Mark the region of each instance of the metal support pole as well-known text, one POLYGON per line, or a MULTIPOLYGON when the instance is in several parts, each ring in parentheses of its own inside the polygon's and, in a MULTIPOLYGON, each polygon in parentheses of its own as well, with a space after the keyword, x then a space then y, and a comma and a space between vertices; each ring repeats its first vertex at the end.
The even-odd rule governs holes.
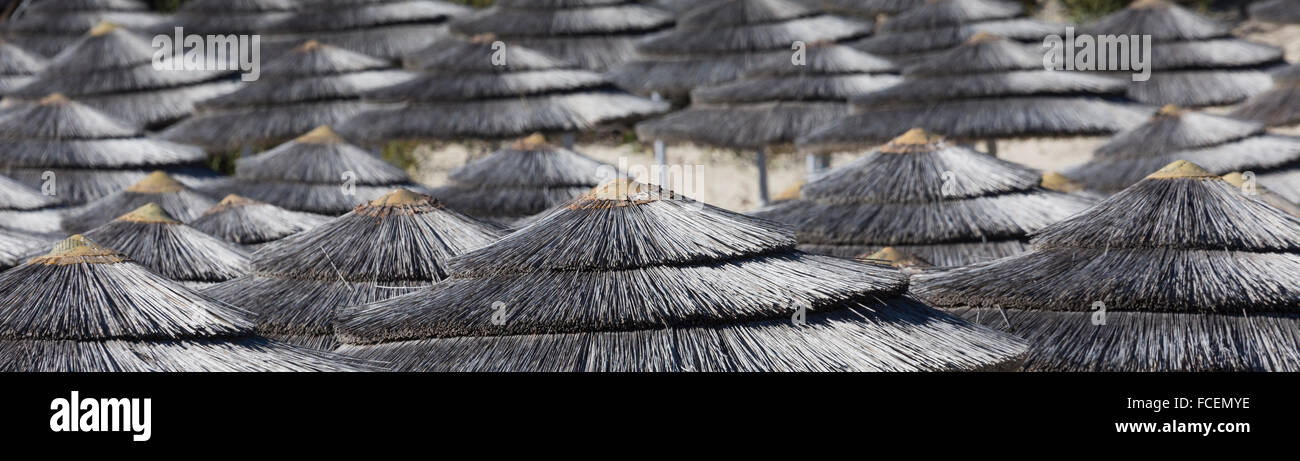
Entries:
POLYGON ((997 139, 990 139, 992 138, 986 140, 986 149, 988 154, 997 157, 998 153, 997 139))
MULTIPOLYGON (((659 186, 666 188, 670 188, 668 181, 668 173, 665 143, 660 139, 655 139, 653 143, 655 162, 659 169, 659 186)), ((657 91, 651 94, 651 100, 657 102, 662 102, 662 96, 657 91)))
POLYGON ((762 206, 767 206, 769 203, 768 184, 767 169, 767 157, 765 148, 758 148, 756 155, 756 164, 758 171, 758 189, 760 202, 762 206))

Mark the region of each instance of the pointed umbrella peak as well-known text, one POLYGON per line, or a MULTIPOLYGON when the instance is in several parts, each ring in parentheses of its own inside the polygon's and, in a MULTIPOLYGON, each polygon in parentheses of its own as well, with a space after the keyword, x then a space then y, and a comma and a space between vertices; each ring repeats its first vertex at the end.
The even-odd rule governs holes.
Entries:
POLYGON ((963 44, 966 45, 974 45, 991 42, 1005 41, 1009 40, 1007 38, 984 31, 980 31, 968 38, 963 44))
POLYGON ((293 52, 302 53, 306 53, 313 52, 322 48, 324 44, 314 39, 309 39, 304 42, 293 49, 293 52))
POLYGON ((1160 109, 1155 115, 1155 117, 1168 117, 1179 116, 1185 113, 1185 109, 1182 107, 1175 104, 1167 104, 1160 109))
POLYGON ((45 106, 51 106, 69 104, 71 100, 61 93, 55 92, 43 97, 38 101, 38 105, 45 106))
POLYGON ((806 179, 797 181, 789 187, 776 194, 772 199, 773 202, 778 202, 801 199, 802 189, 806 183, 806 179))
POLYGON ((56 244, 49 253, 31 259, 28 264, 51 265, 59 266, 77 264, 112 264, 130 260, 126 256, 116 251, 99 245, 80 234, 75 234, 56 244))
POLYGON ((483 33, 481 34, 477 34, 469 38, 469 42, 477 44, 491 44, 497 40, 497 36, 493 33, 483 33))
POLYGON ((909 130, 903 134, 895 138, 879 149, 881 153, 886 153, 897 154, 931 152, 937 150, 943 145, 945 140, 943 136, 931 133, 922 128, 917 127, 909 130))
POLYGON ((326 125, 321 125, 306 133, 294 139, 294 141, 303 144, 323 145, 342 144, 346 142, 341 136, 330 127, 326 125))
POLYGON ((1130 9, 1149 9, 1168 8, 1173 6, 1173 4, 1167 0, 1134 0, 1129 6, 1130 9))
POLYGON ((151 202, 117 218, 116 221, 149 224, 181 224, 181 222, 172 217, 166 210, 156 203, 151 202))
POLYGON ((440 209, 444 206, 440 201, 430 196, 418 193, 405 188, 397 188, 385 194, 379 198, 358 206, 353 210, 356 214, 375 217, 384 217, 396 214, 405 215, 411 215, 425 213, 436 209, 440 209))
POLYGON ((120 26, 112 22, 104 21, 98 24, 89 31, 88 34, 93 37, 107 35, 120 29, 120 26))
MULTIPOLYGON (((1248 180, 1242 172, 1231 172, 1219 177, 1229 184, 1237 187, 1241 187, 1247 184, 1248 180)), ((1265 192, 1268 190, 1262 185, 1257 184, 1255 185, 1257 192, 1265 192)))
POLYGON ((178 192, 185 189, 183 185, 166 173, 160 170, 156 170, 149 174, 145 178, 129 187, 125 190, 132 192, 144 194, 160 194, 165 193, 178 192))
POLYGON ((1055 171, 1048 171, 1043 173, 1040 185, 1045 189, 1059 192, 1068 193, 1078 192, 1084 189, 1085 185, 1066 176, 1055 171))
POLYGON ((233 207, 253 205, 261 203, 257 201, 240 196, 236 194, 227 194, 218 204, 218 206, 233 207))
POLYGON ((927 268, 933 266, 927 261, 914 254, 902 251, 892 246, 888 246, 871 254, 856 258, 860 261, 871 263, 878 263, 891 266, 897 268, 927 268))
POLYGON ((1149 179, 1219 179, 1219 176, 1213 174, 1196 164, 1185 160, 1177 160, 1164 167, 1148 176, 1149 179))
POLYGON ((548 144, 545 135, 541 133, 534 133, 518 140, 513 144, 512 148, 517 151, 531 151, 550 148, 553 147, 548 144))
POLYGON ((638 182, 625 177, 621 177, 609 181, 592 189, 591 191, 575 200, 568 208, 573 209, 587 209, 621 207, 642 205, 658 201, 662 198, 662 188, 638 182))

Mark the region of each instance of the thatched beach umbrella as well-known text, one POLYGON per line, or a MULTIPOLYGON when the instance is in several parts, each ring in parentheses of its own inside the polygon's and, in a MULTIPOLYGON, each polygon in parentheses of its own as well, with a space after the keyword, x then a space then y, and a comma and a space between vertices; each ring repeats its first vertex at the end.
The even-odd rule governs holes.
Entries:
POLYGON ((148 4, 141 0, 42 0, 29 2, 26 7, 16 11, 11 19, 0 25, 0 35, 23 48, 47 57, 56 55, 81 39, 87 32, 102 22, 109 22, 133 29, 142 30, 150 28, 162 20, 163 16, 151 11, 148 4))
POLYGON ((633 0, 570 0, 539 2, 535 0, 497 0, 490 9, 462 17, 452 23, 451 31, 469 36, 491 33, 509 45, 524 46, 576 64, 585 69, 603 71, 635 56, 635 42, 649 34, 673 26, 673 16, 670 12, 633 0))
POLYGON ((202 190, 210 195, 223 196, 233 193, 288 209, 328 215, 342 215, 358 205, 377 198, 395 187, 413 187, 405 171, 358 147, 350 144, 327 126, 320 126, 290 141, 255 156, 241 158, 236 163, 236 175, 228 180, 211 184, 202 190))
POLYGON ((55 240, 45 235, 0 226, 0 272, 20 264, 28 258, 49 247, 55 240))
POLYGON ((316 0, 288 17, 266 23, 264 28, 277 34, 269 40, 270 55, 277 55, 276 47, 291 46, 308 39, 395 62, 403 56, 429 46, 447 34, 447 21, 455 17, 469 13, 472 9, 452 3, 434 0, 316 0))
POLYGON ((108 115, 69 99, 60 94, 53 94, 33 103, 22 103, 7 109, 0 118, 0 172, 36 189, 50 188, 61 202, 74 205, 104 197, 143 179, 152 170, 163 169, 178 174, 178 179, 195 184, 208 180, 216 173, 199 166, 207 157, 200 149, 175 143, 147 138, 139 128, 122 123, 108 115))
POLYGON ((990 34, 1025 43, 1041 44, 1045 36, 1064 33, 1065 25, 1048 23, 1028 18, 1023 6, 1019 2, 996 0, 924 0, 898 15, 886 20, 879 29, 878 33, 854 44, 858 49, 905 64, 929 57, 960 45, 975 35, 981 33, 990 34))
POLYGON ((926 58, 904 68, 902 83, 853 99, 854 113, 831 123, 800 139, 800 147, 817 151, 860 148, 880 144, 913 127, 920 127, 964 142, 990 140, 990 151, 996 153, 995 139, 1034 137, 1060 137, 1102 135, 1140 124, 1150 111, 1144 107, 1112 101, 1123 96, 1124 82, 1104 76, 1078 72, 1044 70, 1042 47, 1027 46, 1001 37, 980 33, 954 49, 926 58))
POLYGON ((1273 87, 1252 97, 1234 109, 1231 113, 1233 117, 1256 121, 1267 125, 1276 127, 1300 125, 1300 64, 1280 68, 1272 72, 1273 87))
POLYGON ((448 276, 447 262, 451 258, 486 245, 501 237, 496 229, 446 208, 435 199, 403 189, 398 189, 337 219, 263 247, 254 255, 253 274, 208 289, 205 293, 223 301, 256 311, 258 330, 271 337, 319 348, 332 348, 335 343, 331 323, 339 308, 376 301, 411 292, 430 285, 448 276))
POLYGON ((405 81, 411 77, 410 73, 395 68, 387 61, 313 41, 309 41, 264 64, 262 78, 240 90, 205 102, 196 115, 173 126, 162 133, 163 138, 202 146, 211 150, 230 150, 244 147, 247 154, 253 147, 268 147, 285 142, 322 125, 334 125, 375 105, 362 102, 359 97, 365 91, 405 81))
POLYGON ((454 171, 449 176, 450 184, 432 190, 430 194, 455 210, 471 216, 505 225, 511 225, 565 203, 618 174, 616 167, 567 149, 548 144, 542 135, 535 134, 454 171))
POLYGON ((1249 14, 1251 19, 1267 22, 1280 23, 1300 23, 1300 1, 1296 0, 1268 0, 1264 1, 1253 2, 1249 6, 1249 14))
POLYGON ((250 262, 248 255, 244 250, 213 236, 204 233, 175 219, 156 203, 148 203, 84 234, 86 238, 120 252, 159 275, 178 282, 190 289, 198 289, 248 274, 250 262))
POLYGON ((154 273, 123 255, 76 234, 59 244, 48 254, 0 274, 0 370, 10 372, 97 372, 140 371, 177 372, 226 371, 353 371, 373 366, 331 354, 290 346, 255 336, 247 312, 212 300, 154 273))
POLYGON ((293 211, 231 194, 190 223, 192 227, 211 235, 241 246, 251 251, 267 244, 310 229, 329 221, 329 216, 293 211))
POLYGON ((1187 111, 1175 106, 1165 106, 1146 123, 1117 135, 1095 151, 1093 160, 1062 172, 1067 176, 1086 184, 1089 188, 1106 193, 1116 192, 1144 179, 1143 171, 1153 171, 1176 160, 1187 160, 1219 175, 1235 171, 1250 171, 1258 176, 1259 181, 1275 188, 1290 199, 1300 199, 1300 184, 1294 184, 1292 179, 1300 177, 1300 138, 1268 133, 1262 124, 1227 117, 1187 111))
POLYGON ((958 308, 965 316, 1027 338, 1033 345, 1025 369, 1051 371, 1300 371, 1300 320, 1296 316, 1300 297, 1300 220, 1241 194, 1237 188, 1193 164, 1180 160, 1086 211, 1036 233, 1033 252, 977 266, 917 276, 915 294, 940 306, 958 308))
POLYGON ((674 28, 643 40, 636 46, 643 58, 626 62, 610 71, 611 79, 622 88, 644 95, 658 94, 667 99, 683 101, 693 88, 735 80, 754 65, 765 61, 759 58, 782 56, 790 59, 794 42, 843 41, 862 37, 872 33, 872 23, 830 15, 793 0, 710 0, 682 14, 674 28))
MULTIPOLYGON (((192 113, 198 102, 239 89, 239 82, 223 78, 229 71, 185 70, 161 70, 155 67, 155 50, 149 38, 121 28, 111 23, 100 23, 82 39, 52 58, 46 67, 31 82, 7 93, 7 98, 35 100, 52 93, 61 93, 124 121, 147 128, 164 126, 192 113)), ((160 64, 171 65, 172 58, 168 56, 160 64)))
POLYGON ((50 225, 58 222, 57 216, 62 210, 61 204, 56 197, 46 195, 19 182, 4 176, 0 176, 0 227, 8 227, 20 230, 40 232, 54 230, 50 225))
POLYGON ((1300 206, 1268 188, 1262 185, 1252 182, 1253 172, 1249 175, 1239 172, 1231 172, 1220 177, 1226 182, 1241 189, 1244 194, 1248 196, 1259 200, 1267 204, 1294 216, 1300 217, 1300 206))
POLYGON ((6 94, 30 82, 47 64, 47 60, 43 57, 30 53, 11 43, 0 40, 0 95, 6 94))
POLYGON ((419 69, 420 75, 413 80, 372 91, 366 96, 371 100, 385 102, 405 102, 404 106, 372 111, 351 119, 339 129, 350 140, 369 145, 395 140, 439 140, 516 138, 536 132, 565 133, 588 131, 603 125, 642 118, 665 111, 666 105, 631 95, 613 88, 601 75, 576 68, 571 64, 517 45, 498 50, 493 36, 479 36, 470 40, 448 38, 407 58, 407 67, 419 69))
POLYGON ((161 171, 154 171, 140 181, 122 190, 87 204, 69 213, 63 220, 63 228, 69 232, 83 232, 99 226, 147 204, 156 203, 171 216, 183 222, 193 221, 204 211, 215 205, 216 201, 188 187, 161 171))
POLYGON ((1087 24, 1082 32, 1097 35, 1150 35, 1154 43, 1150 52, 1152 72, 1149 81, 1129 82, 1128 96, 1133 99, 1153 105, 1175 104, 1191 107, 1226 105, 1236 103, 1268 89, 1271 81, 1261 68, 1282 63, 1282 49, 1232 37, 1229 26, 1199 15, 1167 0, 1137 0, 1127 8, 1087 24))
POLYGON ((417 293, 345 310, 337 326, 343 354, 380 359, 399 370, 498 371, 909 371, 992 369, 1018 363, 1020 341, 957 321, 906 297, 907 278, 895 271, 851 261, 799 253, 789 230, 771 222, 747 217, 673 195, 661 188, 615 179, 497 243, 452 260, 450 278, 417 293))
MULTIPOLYGON (((834 43, 820 42, 807 45, 801 59, 797 60, 788 55, 769 57, 757 64, 738 81, 693 90, 691 107, 636 125, 640 137, 682 142, 694 142, 741 150, 757 150, 760 201, 766 206, 768 200, 766 174, 766 148, 792 145, 796 139, 849 113, 848 100, 898 83, 897 69, 887 61, 834 43)), ((810 168, 810 176, 818 168, 810 168)))
POLYGON ((804 2, 833 13, 857 16, 873 20, 882 15, 896 15, 910 9, 925 5, 930 0, 803 0, 804 2))
POLYGON ((887 246, 916 255, 938 266, 959 266, 1026 252, 1028 235, 1086 208, 1091 202, 1085 198, 1041 188, 1039 173, 949 142, 919 129, 914 129, 858 159, 805 184, 801 199, 773 206, 754 214, 795 226, 802 250, 844 257, 866 255, 887 246))
POLYGON ((269 29, 268 25, 288 18, 296 11, 305 8, 307 3, 303 0, 185 0, 176 11, 155 29, 160 33, 172 33, 176 27, 182 28, 186 34, 214 35, 237 34, 255 34, 275 31, 269 29))
POLYGON ((873 253, 856 257, 855 259, 859 261, 874 264, 889 266, 901 270, 904 274, 913 275, 933 267, 933 264, 914 254, 903 251, 891 246, 885 247, 873 253))

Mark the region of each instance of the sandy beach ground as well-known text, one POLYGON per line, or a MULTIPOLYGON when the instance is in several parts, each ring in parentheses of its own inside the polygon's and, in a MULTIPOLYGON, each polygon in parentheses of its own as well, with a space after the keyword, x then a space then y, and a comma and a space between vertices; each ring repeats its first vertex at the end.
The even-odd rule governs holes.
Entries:
MULTIPOLYGON (((759 207, 756 169, 753 152, 739 152, 692 145, 671 145, 667 151, 672 187, 688 195, 720 207, 743 212, 759 207)), ((1089 160, 1093 149, 1105 141, 1104 137, 1061 139, 1035 139, 1000 141, 998 145, 999 157, 1041 170, 1058 170, 1089 160)), ((449 172, 484 154, 486 147, 452 144, 439 146, 427 145, 418 147, 414 152, 416 162, 410 172, 415 180, 427 185, 436 186, 446 183, 449 172)), ((631 168, 641 181, 657 183, 657 175, 648 170, 654 162, 652 149, 648 142, 618 143, 615 136, 605 136, 598 139, 580 140, 575 146, 575 150, 606 162, 631 168)), ((1249 21, 1237 27, 1237 32, 1246 39, 1283 47, 1289 62, 1300 62, 1300 25, 1277 25, 1249 21)), ((804 155, 795 153, 770 153, 768 159, 770 196, 774 196, 797 184, 805 177, 806 163, 804 155)), ((832 166, 844 164, 863 152, 846 152, 832 155, 832 166)), ((1279 131, 1285 133, 1300 134, 1300 128, 1279 131)), ((1228 108, 1213 108, 1211 112, 1222 112, 1228 108)))

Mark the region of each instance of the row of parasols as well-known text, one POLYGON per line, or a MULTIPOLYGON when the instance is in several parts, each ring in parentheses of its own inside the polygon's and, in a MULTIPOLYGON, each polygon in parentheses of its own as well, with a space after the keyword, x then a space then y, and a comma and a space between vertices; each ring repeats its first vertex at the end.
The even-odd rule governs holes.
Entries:
MULTIPOLYGON (((464 182, 425 194, 399 187, 334 218, 231 195, 218 202, 158 171, 120 192, 63 213, 62 227, 78 235, 29 247, 45 253, 0 274, 0 369, 41 371, 380 370, 439 371, 707 371, 1174 370, 1300 370, 1300 218, 1247 175, 1219 176, 1187 160, 1177 160, 1108 197, 915 129, 806 184, 800 196, 746 216, 620 177, 600 178, 611 167, 532 137, 457 171, 464 182), (486 210, 524 210, 555 203, 544 211, 519 219, 483 219, 486 210), (546 177, 510 174, 522 164, 546 177)), ((375 160, 324 128, 242 162, 241 171, 321 171, 375 160)), ((335 183, 331 193, 305 182, 278 198, 349 194, 335 183)), ((1195 124, 1202 115, 1172 112, 1151 124, 1195 124)), ((5 183, 6 199, 44 197, 5 183)), ((40 214, 7 208, 11 223, 40 214)), ((35 108, 59 111, 76 103, 52 102, 35 108)), ((1229 144, 1261 135, 1227 136, 1229 144)))
MULTIPOLYGON (((171 141, 200 146, 211 152, 268 149, 323 124, 334 127, 352 142, 374 150, 393 142, 515 138, 535 132, 570 133, 604 129, 681 109, 636 125, 640 138, 700 143, 758 152, 759 171, 765 170, 767 150, 795 146, 809 154, 814 176, 826 167, 824 152, 876 146, 913 127, 922 127, 960 142, 985 141, 995 153, 998 139, 1108 135, 1136 126, 1163 104, 1194 108, 1242 103, 1232 115, 1277 126, 1300 122, 1294 101, 1298 71, 1285 65, 1280 49, 1236 38, 1227 25, 1163 0, 1144 0, 1080 28, 1080 33, 1153 36, 1151 81, 1131 82, 1126 75, 1044 70, 1042 37, 1065 32, 1065 25, 1030 19, 1021 5, 988 0, 861 2, 754 0, 646 3, 608 0, 549 2, 502 1, 482 12, 431 0, 190 1, 173 18, 154 17, 129 0, 49 0, 35 3, 5 28, 13 43, 0 46, 5 98, 10 105, 59 93, 171 141), (159 71, 154 68, 154 49, 146 33, 170 31, 176 25, 194 34, 259 32, 268 39, 261 79, 244 85, 228 71, 159 71), (81 27, 49 60, 19 48, 71 30, 81 27), (806 45, 798 65, 792 59, 792 42, 806 45), (893 15, 879 25, 863 17, 893 15)), ((761 181, 760 199, 767 201, 766 180, 761 181)))

